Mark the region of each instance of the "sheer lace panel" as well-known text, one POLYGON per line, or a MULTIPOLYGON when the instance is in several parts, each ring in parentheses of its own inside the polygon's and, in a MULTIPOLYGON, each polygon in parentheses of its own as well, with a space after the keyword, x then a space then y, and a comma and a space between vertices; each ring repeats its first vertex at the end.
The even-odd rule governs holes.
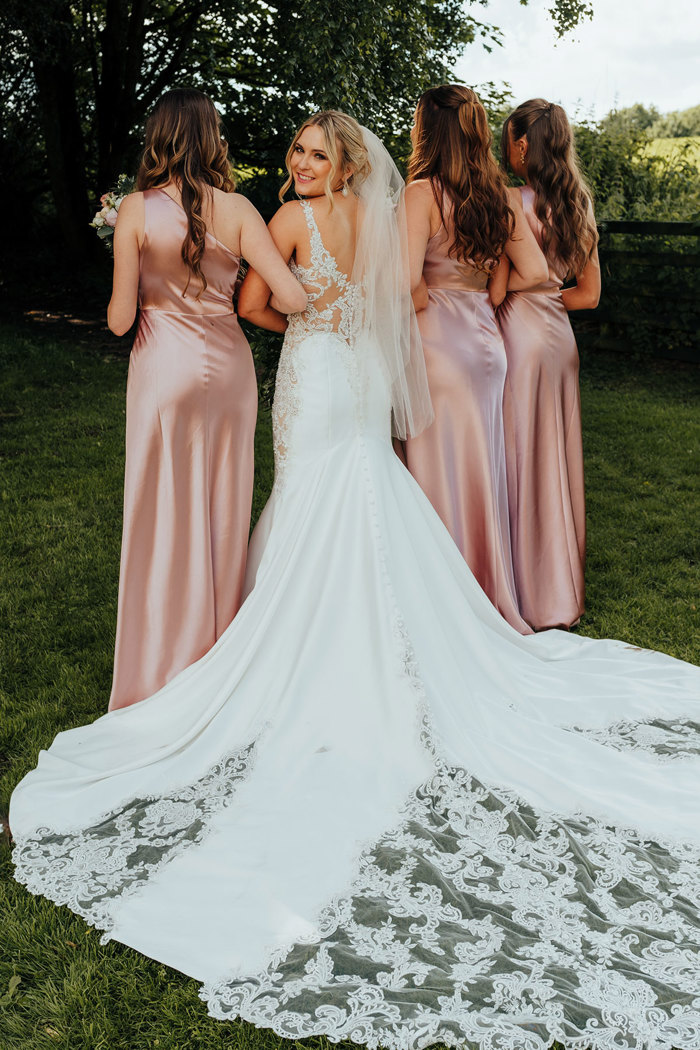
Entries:
POLYGON ((351 339, 355 329, 360 290, 356 285, 352 284, 348 276, 339 270, 335 259, 324 246, 311 204, 304 199, 301 204, 309 231, 310 243, 310 267, 302 267, 294 261, 289 265, 293 273, 307 289, 309 301, 305 312, 290 317, 290 326, 303 325, 304 330, 329 331, 337 332, 347 340, 351 339))

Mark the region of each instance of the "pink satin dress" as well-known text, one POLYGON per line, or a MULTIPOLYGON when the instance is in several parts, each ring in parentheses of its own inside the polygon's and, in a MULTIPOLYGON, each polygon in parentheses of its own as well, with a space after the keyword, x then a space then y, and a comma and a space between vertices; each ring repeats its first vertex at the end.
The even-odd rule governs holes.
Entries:
POLYGON ((200 282, 193 276, 183 298, 188 272, 179 255, 187 227, 185 212, 163 189, 145 191, 145 237, 140 257, 139 325, 130 360, 127 389, 126 458, 123 529, 114 673, 109 709, 125 707, 153 694, 183 669, 205 654, 231 622, 241 602, 252 501, 254 439, 257 411, 257 384, 251 352, 234 312, 232 300, 240 259, 209 233, 201 265, 209 285, 197 300, 200 282))
POLYGON ((486 287, 488 275, 447 255, 452 235, 443 227, 427 243, 423 274, 429 290, 429 305, 418 314, 435 420, 423 433, 405 442, 406 463, 451 534, 481 588, 506 620, 521 633, 532 633, 518 611, 511 556, 502 410, 506 363, 504 347, 486 287))
MULTIPOLYGON (((562 265, 555 258, 549 261, 549 280, 528 292, 509 293, 497 314, 505 345, 508 365, 504 402, 504 417, 514 569, 522 616, 536 629, 573 625, 584 612, 585 507, 578 350, 560 290, 566 275, 562 265)), ((529 187, 520 188, 525 214, 539 244, 542 238, 542 226, 534 211, 534 191, 529 187)))

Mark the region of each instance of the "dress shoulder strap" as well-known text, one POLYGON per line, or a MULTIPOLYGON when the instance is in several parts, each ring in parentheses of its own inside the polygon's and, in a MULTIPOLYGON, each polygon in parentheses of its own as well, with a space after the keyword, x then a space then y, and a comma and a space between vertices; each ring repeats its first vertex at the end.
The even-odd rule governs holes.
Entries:
POLYGON ((311 262, 314 267, 320 265, 327 254, 315 217, 313 208, 310 202, 303 198, 300 202, 303 211, 310 236, 311 262))

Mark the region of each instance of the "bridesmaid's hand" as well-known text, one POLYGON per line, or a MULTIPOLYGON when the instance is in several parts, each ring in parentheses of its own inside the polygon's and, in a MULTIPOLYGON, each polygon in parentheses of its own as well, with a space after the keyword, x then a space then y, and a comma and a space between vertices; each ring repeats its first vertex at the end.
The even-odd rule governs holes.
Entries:
POLYGON ((562 300, 567 310, 571 311, 587 309, 594 309, 598 306, 601 290, 601 273, 597 247, 594 247, 581 274, 577 276, 575 285, 562 291, 562 300))
POLYGON ((429 298, 428 287, 423 276, 418 285, 412 292, 412 297, 414 308, 417 313, 425 309, 429 302, 429 298))
POLYGON ((510 263, 507 256, 504 251, 501 256, 489 279, 487 288, 492 305, 495 309, 503 302, 507 294, 508 280, 510 272, 510 263))

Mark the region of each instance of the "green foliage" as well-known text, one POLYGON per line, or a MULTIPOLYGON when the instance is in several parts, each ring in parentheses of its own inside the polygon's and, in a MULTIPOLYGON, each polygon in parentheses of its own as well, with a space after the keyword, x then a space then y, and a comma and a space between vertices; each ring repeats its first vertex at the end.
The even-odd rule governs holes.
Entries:
MULTIPOLYGON (((183 82, 206 90, 223 109, 234 162, 276 174, 294 128, 315 108, 341 107, 371 126, 400 158, 404 151, 416 97, 427 87, 448 77, 457 57, 473 42, 491 49, 501 39, 501 31, 479 17, 489 0, 334 0, 247 0, 246 4, 225 0, 84 0, 79 6, 67 0, 6 0, 0 7, 0 33, 5 44, 0 72, 6 130, 0 138, 0 159, 24 143, 27 126, 36 149, 24 157, 34 177, 44 188, 50 182, 66 238, 89 218, 86 187, 94 197, 105 191, 120 170, 135 170, 145 117, 162 91, 183 82)), ((581 0, 554 0, 551 13, 559 35, 590 15, 590 4, 581 0)), ((251 186, 269 200, 270 185, 251 186)), ((13 180, 2 165, 3 179, 13 180)))
POLYGON ((650 139, 643 148, 644 152, 664 158, 672 157, 676 160, 680 159, 694 164, 696 168, 700 170, 700 135, 689 137, 665 138, 650 139))
POLYGON ((681 111, 673 111, 657 118, 649 128, 649 135, 654 138, 680 138, 696 136, 700 136, 700 104, 681 111))
POLYGON ((632 132, 647 132, 660 117, 659 110, 655 106, 647 107, 639 103, 622 109, 613 109, 606 115, 600 123, 601 128, 605 129, 632 132))
POLYGON ((691 221, 700 214, 700 180, 694 160, 680 153, 659 155, 648 150, 648 139, 644 130, 630 123, 607 118, 598 123, 585 122, 575 127, 576 147, 582 168, 593 191, 598 219, 642 219, 691 221))

